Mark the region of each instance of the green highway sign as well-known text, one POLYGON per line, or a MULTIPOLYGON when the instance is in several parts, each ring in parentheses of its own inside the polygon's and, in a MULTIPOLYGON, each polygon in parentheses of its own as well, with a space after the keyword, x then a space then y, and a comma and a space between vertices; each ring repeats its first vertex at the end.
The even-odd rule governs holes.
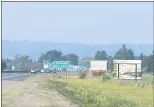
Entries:
POLYGON ((70 62, 68 61, 54 61, 52 64, 52 68, 69 68, 70 64, 70 62))

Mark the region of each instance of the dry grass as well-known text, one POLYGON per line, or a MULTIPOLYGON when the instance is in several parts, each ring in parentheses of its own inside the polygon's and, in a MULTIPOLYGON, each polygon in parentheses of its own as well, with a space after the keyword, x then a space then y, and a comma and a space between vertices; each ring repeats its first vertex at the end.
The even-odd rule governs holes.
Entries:
POLYGON ((30 78, 19 84, 9 89, 7 92, 3 93, 2 98, 2 106, 5 107, 77 107, 77 105, 73 104, 69 101, 67 100, 61 95, 55 91, 54 90, 50 90, 47 85, 48 85, 47 82, 49 80, 50 76, 41 76, 37 75, 37 76, 30 77, 30 78))
POLYGON ((78 79, 73 78, 69 78, 67 81, 67 85, 62 79, 56 79, 50 83, 52 84, 56 84, 56 86, 63 86, 60 91, 63 92, 63 91, 67 93, 73 97, 70 98, 75 99, 76 99, 82 102, 83 105, 84 103, 84 107, 91 105, 101 107, 119 107, 122 105, 123 105, 122 107, 152 107, 153 105, 153 91, 151 87, 138 87, 135 82, 131 82, 131 86, 129 82, 128 84, 118 81, 114 81, 112 80, 104 82, 90 80, 78 79), (96 104, 101 104, 99 105, 94 105, 96 104), (67 88, 64 87, 66 86, 67 88))

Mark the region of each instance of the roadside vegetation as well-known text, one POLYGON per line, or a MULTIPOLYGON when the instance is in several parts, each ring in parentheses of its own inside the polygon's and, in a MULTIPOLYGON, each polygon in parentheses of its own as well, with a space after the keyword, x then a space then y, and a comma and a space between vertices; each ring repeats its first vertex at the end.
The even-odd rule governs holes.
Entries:
POLYGON ((58 91, 64 95, 69 99, 75 102, 81 106, 82 107, 152 107, 153 103, 153 95, 152 88, 150 87, 140 87, 137 85, 136 85, 135 81, 129 81, 129 83, 125 81, 120 81, 111 79, 106 79, 106 81, 96 81, 84 79, 82 79, 70 77, 67 80, 67 84, 63 77, 59 78, 55 78, 49 81, 49 85, 51 89, 54 89, 58 91))
POLYGON ((143 81, 152 82, 154 81, 154 75, 153 75, 150 73, 145 73, 142 75, 142 79, 143 81))

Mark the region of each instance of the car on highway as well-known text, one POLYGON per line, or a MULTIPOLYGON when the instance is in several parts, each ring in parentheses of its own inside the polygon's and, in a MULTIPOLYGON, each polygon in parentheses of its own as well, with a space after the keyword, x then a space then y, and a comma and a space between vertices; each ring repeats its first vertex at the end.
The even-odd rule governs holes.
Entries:
POLYGON ((51 73, 53 71, 49 69, 45 69, 44 72, 47 73, 51 73))
POLYGON ((44 73, 46 71, 42 70, 41 69, 41 73, 44 73))
POLYGON ((32 74, 36 74, 36 71, 35 70, 31 70, 30 74, 31 73, 32 74))
POLYGON ((57 71, 55 70, 53 70, 53 73, 57 73, 57 71))

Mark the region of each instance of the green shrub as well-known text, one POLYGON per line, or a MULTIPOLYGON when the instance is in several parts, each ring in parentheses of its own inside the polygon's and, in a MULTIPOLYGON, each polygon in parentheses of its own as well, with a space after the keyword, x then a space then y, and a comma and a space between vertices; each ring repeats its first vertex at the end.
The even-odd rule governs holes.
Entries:
POLYGON ((110 76, 106 75, 103 76, 103 81, 110 80, 111 79, 110 76))
POLYGON ((79 79, 85 79, 86 75, 85 71, 84 73, 81 73, 79 77, 79 79))

